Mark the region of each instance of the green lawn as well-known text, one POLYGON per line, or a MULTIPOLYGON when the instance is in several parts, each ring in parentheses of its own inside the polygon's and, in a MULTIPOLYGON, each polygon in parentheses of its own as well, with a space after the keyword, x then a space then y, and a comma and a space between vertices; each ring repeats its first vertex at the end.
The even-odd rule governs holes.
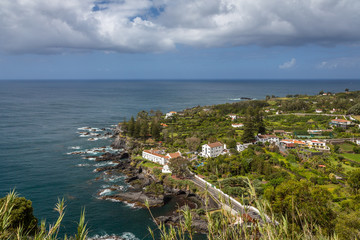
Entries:
POLYGON ((354 154, 347 153, 343 154, 340 154, 343 156, 347 159, 355 161, 360 163, 360 154, 354 154))
POLYGON ((352 151, 353 151, 353 149, 354 145, 347 143, 343 143, 345 144, 341 144, 340 147, 341 151, 345 152, 352 151))

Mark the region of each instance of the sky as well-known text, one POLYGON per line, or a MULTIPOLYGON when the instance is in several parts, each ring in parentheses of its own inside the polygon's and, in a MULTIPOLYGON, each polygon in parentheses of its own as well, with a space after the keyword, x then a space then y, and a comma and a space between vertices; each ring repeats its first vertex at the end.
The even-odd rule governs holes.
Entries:
POLYGON ((360 0, 105 0, 101 1, 87 0, 0 0, 0 79, 360 79, 360 0))

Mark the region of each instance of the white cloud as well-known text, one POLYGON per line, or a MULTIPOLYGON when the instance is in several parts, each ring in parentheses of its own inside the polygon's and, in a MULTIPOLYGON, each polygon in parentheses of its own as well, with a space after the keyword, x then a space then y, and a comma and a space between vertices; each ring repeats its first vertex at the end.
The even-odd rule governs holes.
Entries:
POLYGON ((293 68, 296 64, 296 59, 294 58, 293 57, 290 61, 286 62, 282 63, 284 64, 279 65, 279 68, 282 69, 288 69, 293 68))
POLYGON ((98 50, 124 52, 156 52, 167 51, 175 48, 177 44, 202 47, 223 47, 253 44, 264 46, 317 44, 324 45, 351 44, 356 45, 360 43, 360 31, 356 31, 360 22, 360 0, 313 0, 309 1, 297 0, 146 0, 114 0, 110 1, 78 0, 0 0, 0 50, 15 53, 56 53, 66 51, 77 51, 98 50), (103 10, 93 11, 94 7, 103 10))
POLYGON ((360 58, 358 57, 341 57, 343 58, 330 59, 322 62, 317 65, 317 68, 322 69, 330 69, 345 68, 349 68, 360 67, 360 58))

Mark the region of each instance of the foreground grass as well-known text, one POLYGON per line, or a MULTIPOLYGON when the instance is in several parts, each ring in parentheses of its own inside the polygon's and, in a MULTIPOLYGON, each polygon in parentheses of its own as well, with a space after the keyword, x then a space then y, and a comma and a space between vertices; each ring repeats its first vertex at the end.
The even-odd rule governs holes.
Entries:
MULTIPOLYGON (((0 206, 0 239, 35 240, 53 240, 60 239, 58 236, 62 220, 65 214, 65 208, 64 200, 59 200, 55 207, 55 211, 58 211, 59 216, 56 222, 47 226, 46 222, 42 221, 40 227, 36 226, 34 228, 36 229, 24 230, 28 227, 20 224, 14 228, 13 223, 13 217, 16 206, 15 207, 15 202, 18 196, 15 191, 11 191, 3 200, 4 200, 0 206)), ((65 235, 62 239, 77 240, 86 240, 88 233, 87 225, 85 222, 85 210, 83 210, 81 214, 77 229, 77 233, 73 236, 68 237, 65 235)))
MULTIPOLYGON (((206 217, 208 224, 208 231, 207 238, 210 240, 230 240, 245 239, 256 240, 260 239, 273 240, 298 240, 302 239, 315 240, 336 240, 339 238, 335 235, 327 236, 320 227, 310 222, 303 221, 302 229, 294 229, 296 228, 291 219, 287 219, 283 217, 276 219, 268 203, 256 198, 255 190, 249 181, 249 192, 253 201, 253 205, 259 210, 260 218, 256 220, 249 218, 247 214, 240 215, 240 214, 235 215, 224 209, 223 208, 215 213, 207 210, 206 217)), ((178 226, 166 226, 162 223, 157 224, 157 229, 160 233, 160 240, 178 240, 193 239, 194 231, 192 228, 192 213, 188 206, 178 212, 183 218, 178 226)), ((155 236, 154 231, 149 228, 149 232, 154 240, 159 238, 155 236)), ((154 221, 156 222, 151 212, 149 206, 148 208, 150 213, 154 221)), ((222 204, 231 205, 224 200, 222 204)), ((294 215, 299 215, 300 213, 295 210, 294 215)))

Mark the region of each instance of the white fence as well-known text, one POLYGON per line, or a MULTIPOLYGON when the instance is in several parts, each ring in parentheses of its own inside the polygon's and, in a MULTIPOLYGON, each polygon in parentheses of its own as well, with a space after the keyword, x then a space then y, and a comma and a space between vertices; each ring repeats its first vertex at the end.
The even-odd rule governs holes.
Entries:
POLYGON ((212 188, 222 195, 233 201, 231 202, 236 204, 245 210, 245 209, 255 212, 259 215, 261 215, 260 214, 259 210, 254 207, 250 206, 245 206, 243 205, 239 202, 227 194, 226 194, 219 189, 215 186, 213 185, 201 178, 196 175, 195 174, 195 178, 196 178, 208 186, 212 188))

